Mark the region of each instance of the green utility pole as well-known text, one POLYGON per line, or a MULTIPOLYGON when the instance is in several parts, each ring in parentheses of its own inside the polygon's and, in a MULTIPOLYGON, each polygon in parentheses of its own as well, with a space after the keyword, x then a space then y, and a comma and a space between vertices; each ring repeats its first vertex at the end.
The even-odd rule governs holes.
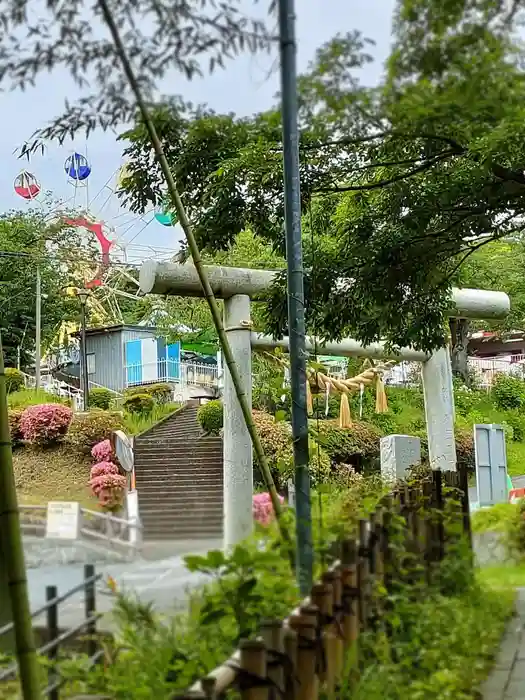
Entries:
POLYGON ((301 594, 305 596, 310 592, 313 573, 313 554, 309 469, 308 420, 307 410, 305 328, 303 266, 301 224, 300 176, 297 114, 298 110, 297 92, 295 20, 294 0, 279 0, 279 12, 283 141, 285 212, 289 339, 292 428, 295 468, 297 564, 297 575, 301 594))

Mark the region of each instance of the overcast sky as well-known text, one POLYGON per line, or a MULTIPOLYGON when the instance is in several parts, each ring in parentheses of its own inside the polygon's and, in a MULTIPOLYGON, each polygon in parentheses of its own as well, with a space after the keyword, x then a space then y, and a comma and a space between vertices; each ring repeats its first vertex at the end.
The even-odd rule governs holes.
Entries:
MULTIPOLYGON (((42 73, 36 88, 25 93, 18 92, 2 94, 0 120, 0 211, 28 206, 13 192, 13 179, 23 167, 36 174, 44 189, 50 190, 57 199, 66 200, 72 197, 73 189, 67 182, 63 168, 64 160, 75 150, 87 154, 93 169, 89 182, 89 192, 78 189, 76 203, 81 205, 99 195, 92 203, 91 211, 115 227, 117 235, 126 237, 136 236, 135 243, 174 248, 179 237, 177 230, 152 222, 145 228, 137 221, 126 234, 130 217, 123 216, 110 190, 101 190, 108 181, 111 188, 115 183, 115 175, 121 164, 121 145, 116 142, 113 134, 95 133, 87 143, 82 139, 67 143, 61 148, 51 145, 44 156, 35 156, 29 165, 19 161, 13 153, 35 130, 60 113, 65 99, 76 94, 69 76, 56 73, 52 77, 42 73)), ((298 12, 297 30, 299 71, 304 69, 318 47, 337 33, 357 29, 376 41, 374 52, 377 61, 365 68, 363 79, 366 84, 376 84, 390 47, 391 20, 394 0, 296 0, 298 12)), ((273 60, 267 57, 242 56, 226 66, 226 70, 200 80, 188 82, 178 75, 161 85, 162 92, 180 94, 194 103, 206 103, 219 112, 234 112, 245 115, 263 110, 271 106, 279 85, 278 69, 271 71, 273 60)))

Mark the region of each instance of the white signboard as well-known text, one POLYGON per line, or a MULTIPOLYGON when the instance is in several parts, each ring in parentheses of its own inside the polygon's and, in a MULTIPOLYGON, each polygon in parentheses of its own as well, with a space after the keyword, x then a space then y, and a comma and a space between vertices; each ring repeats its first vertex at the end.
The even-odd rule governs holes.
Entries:
POLYGON ((53 539, 61 539, 74 540, 79 538, 80 534, 81 514, 79 502, 48 502, 47 508, 46 531, 46 537, 53 539))
POLYGON ((133 445, 131 440, 123 431, 117 430, 112 433, 112 441, 115 454, 123 470, 130 473, 133 469, 134 460, 133 455, 133 445))

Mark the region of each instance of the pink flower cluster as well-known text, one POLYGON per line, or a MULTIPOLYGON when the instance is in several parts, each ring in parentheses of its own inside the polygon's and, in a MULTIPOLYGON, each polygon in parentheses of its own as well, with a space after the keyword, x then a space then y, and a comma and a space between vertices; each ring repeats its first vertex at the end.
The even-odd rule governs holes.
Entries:
POLYGON ((35 444, 43 446, 54 444, 64 437, 69 427, 72 417, 72 410, 68 407, 63 405, 50 403, 31 406, 25 409, 20 419, 20 429, 23 439, 35 444))
MULTIPOLYGON (((274 512, 270 494, 266 492, 264 493, 254 494, 252 501, 252 510, 254 519, 261 524, 266 526, 270 524, 274 518, 274 512)), ((284 497, 279 496, 280 503, 284 503, 284 497)))
POLYGON ((110 440, 106 439, 94 445, 91 451, 91 454, 96 463, 105 462, 109 462, 114 456, 113 451, 110 440))
POLYGON ((93 479, 98 477, 110 474, 118 474, 119 472, 117 465, 109 461, 103 461, 91 467, 90 474, 90 484, 93 479))
POLYGON ((106 460, 94 465, 90 471, 90 479, 89 483, 92 493, 97 497, 102 508, 109 511, 117 510, 121 507, 127 483, 126 477, 119 474, 118 466, 110 461, 106 460))

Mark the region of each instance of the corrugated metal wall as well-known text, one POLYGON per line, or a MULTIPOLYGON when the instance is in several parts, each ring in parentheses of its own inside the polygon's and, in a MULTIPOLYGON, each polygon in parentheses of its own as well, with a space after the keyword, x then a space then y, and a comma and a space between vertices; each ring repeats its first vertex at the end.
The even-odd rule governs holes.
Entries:
POLYGON ((116 391, 122 392, 125 387, 125 342, 155 337, 154 333, 148 330, 130 329, 125 329, 122 331, 110 332, 94 335, 86 335, 87 354, 95 354, 95 373, 89 375, 89 381, 116 391))
POLYGON ((95 373, 89 375, 89 381, 116 391, 122 391, 124 387, 123 359, 122 333, 120 331, 94 335, 87 335, 86 340, 86 349, 88 354, 94 353, 95 357, 95 373))

